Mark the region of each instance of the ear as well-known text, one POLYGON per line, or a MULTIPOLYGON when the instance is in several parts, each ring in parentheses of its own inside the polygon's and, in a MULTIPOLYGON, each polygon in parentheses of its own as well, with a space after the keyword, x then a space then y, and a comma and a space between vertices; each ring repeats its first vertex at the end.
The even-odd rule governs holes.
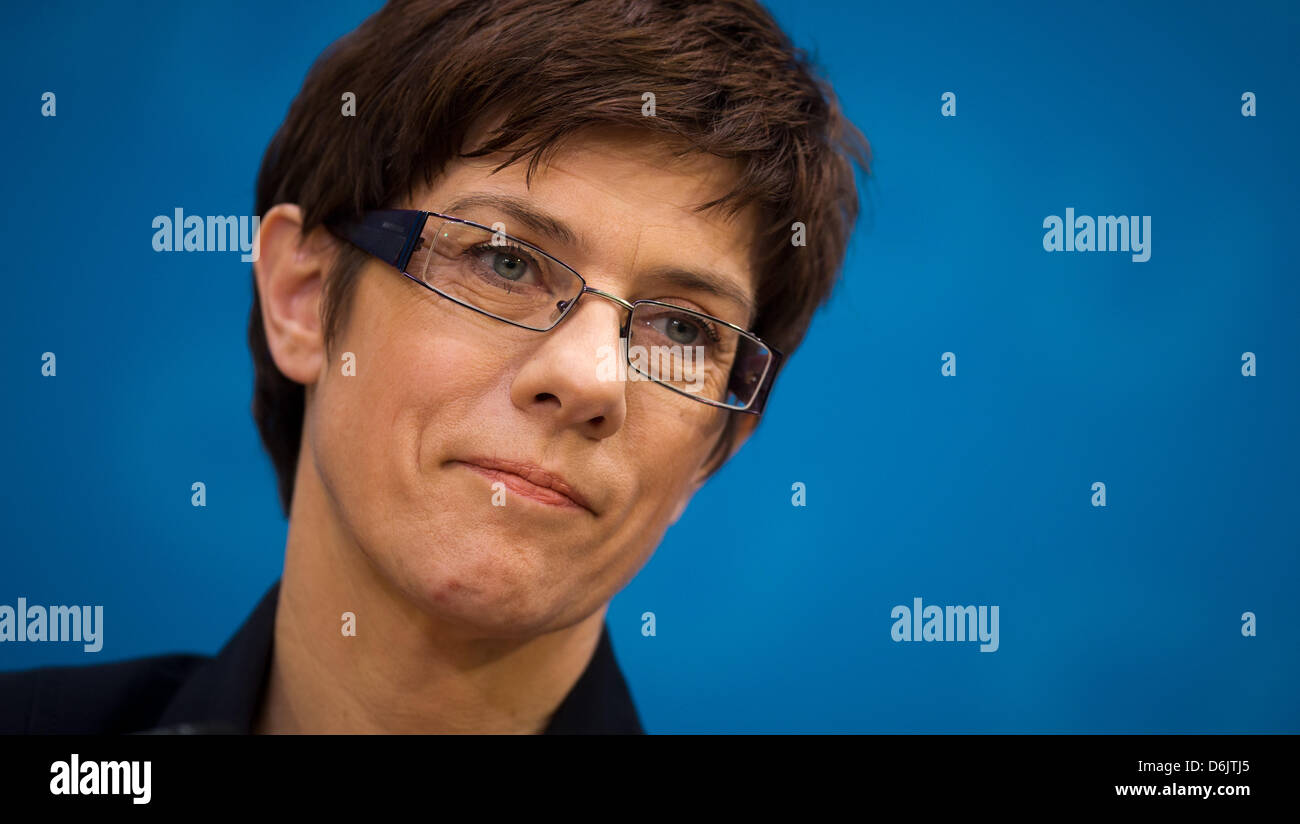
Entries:
POLYGON ((320 304, 325 274, 330 261, 321 229, 309 240, 302 238, 302 215, 300 206, 283 203, 273 207, 261 220, 259 237, 260 255, 254 266, 263 323, 270 353, 276 365, 285 376, 304 385, 314 384, 320 376, 325 361, 323 327, 320 316, 320 304))
MULTIPOLYGON (((753 433, 758 423, 760 416, 756 415, 742 414, 735 425, 735 436, 731 450, 722 462, 724 464, 734 456, 753 433)), ((680 518, 689 502, 707 479, 705 468, 701 467, 697 472, 688 490, 678 503, 669 525, 675 524, 680 518)))

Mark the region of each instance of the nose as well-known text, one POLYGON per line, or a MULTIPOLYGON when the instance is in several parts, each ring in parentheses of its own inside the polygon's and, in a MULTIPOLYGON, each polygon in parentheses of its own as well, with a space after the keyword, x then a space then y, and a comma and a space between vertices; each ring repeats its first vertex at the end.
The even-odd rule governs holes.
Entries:
POLYGON ((599 439, 609 437, 621 428, 626 417, 625 384, 617 378, 622 354, 620 336, 630 305, 618 298, 588 287, 570 312, 559 325, 541 337, 539 346, 514 377, 510 390, 512 402, 526 413, 545 417, 554 429, 575 428, 588 438, 599 439), (585 292, 610 300, 592 300, 585 292))

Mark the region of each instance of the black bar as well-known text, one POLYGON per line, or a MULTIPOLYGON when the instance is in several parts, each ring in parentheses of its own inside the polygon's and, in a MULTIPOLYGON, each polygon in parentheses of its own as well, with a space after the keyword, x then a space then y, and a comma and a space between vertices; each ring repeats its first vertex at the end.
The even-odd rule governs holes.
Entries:
POLYGON ((688 788, 737 801, 789 799, 820 805, 841 797, 862 813, 895 802, 912 811, 948 806, 974 811, 1041 810, 1043 806, 1181 814, 1194 808, 1232 816, 1246 805, 1291 806, 1295 798, 1295 739, 1291 736, 1195 735, 1173 736, 692 736, 660 736, 641 740, 488 736, 245 736, 180 734, 109 737, 44 736, 0 738, 0 792, 9 810, 16 801, 48 810, 73 807, 85 812, 140 809, 234 811, 329 809, 340 803, 370 805, 378 812, 397 804, 432 813, 453 800, 486 813, 512 798, 542 807, 591 802, 591 793, 603 785, 617 791, 619 805, 636 808, 644 798, 667 799, 688 788), (52 794, 53 766, 68 777, 75 753, 84 782, 88 761, 102 777, 104 762, 139 762, 149 762, 149 802, 135 805, 130 788, 115 795, 52 794), (1119 787, 1154 787, 1157 795, 1135 797, 1119 787), (1212 788, 1209 798, 1177 791, 1192 786, 1212 788))

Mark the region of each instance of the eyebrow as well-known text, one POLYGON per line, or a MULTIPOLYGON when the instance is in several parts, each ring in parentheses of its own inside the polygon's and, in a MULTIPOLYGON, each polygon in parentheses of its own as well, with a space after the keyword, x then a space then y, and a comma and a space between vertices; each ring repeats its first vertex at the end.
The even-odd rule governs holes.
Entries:
POLYGON ((472 208, 485 207, 504 212, 509 218, 525 225, 531 229, 548 235, 569 246, 586 247, 586 243, 582 236, 562 221, 535 208, 524 199, 513 196, 500 194, 474 194, 459 198, 446 208, 446 213, 452 216, 459 216, 458 212, 472 208))
MULTIPOLYGON (((534 207, 525 199, 510 195, 478 193, 460 197, 446 207, 446 214, 457 217, 461 211, 476 208, 489 208, 505 213, 509 218, 572 247, 590 248, 583 236, 561 220, 534 207)), ((747 328, 757 313, 754 298, 744 289, 735 284, 732 278, 710 270, 692 270, 674 266, 662 266, 646 271, 644 277, 680 287, 710 294, 731 302, 743 310, 745 317, 742 327, 747 328)))
POLYGON ((645 277, 692 290, 708 293, 736 304, 744 313, 744 320, 737 324, 743 328, 748 328, 757 311, 753 299, 747 292, 736 286, 730 278, 708 270, 689 270, 667 266, 651 269, 645 273, 645 277))

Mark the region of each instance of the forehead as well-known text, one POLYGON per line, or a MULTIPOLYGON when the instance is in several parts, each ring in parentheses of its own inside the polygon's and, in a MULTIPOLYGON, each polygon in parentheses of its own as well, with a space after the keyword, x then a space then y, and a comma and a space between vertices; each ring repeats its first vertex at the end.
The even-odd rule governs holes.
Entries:
POLYGON ((696 152, 687 154, 645 130, 616 127, 589 128, 568 137, 540 162, 530 180, 526 178, 529 155, 497 172, 496 168, 509 158, 506 154, 477 158, 460 158, 450 163, 432 187, 417 194, 413 206, 475 220, 502 220, 508 234, 522 228, 538 233, 548 221, 551 228, 536 235, 538 244, 580 270, 587 264, 630 272, 646 269, 665 270, 690 264, 692 270, 720 277, 746 298, 747 313, 752 317, 757 285, 752 259, 758 220, 755 206, 749 205, 734 215, 719 207, 701 211, 699 206, 727 195, 739 180, 739 163, 696 152), (542 220, 527 221, 506 203, 522 205, 542 220))

